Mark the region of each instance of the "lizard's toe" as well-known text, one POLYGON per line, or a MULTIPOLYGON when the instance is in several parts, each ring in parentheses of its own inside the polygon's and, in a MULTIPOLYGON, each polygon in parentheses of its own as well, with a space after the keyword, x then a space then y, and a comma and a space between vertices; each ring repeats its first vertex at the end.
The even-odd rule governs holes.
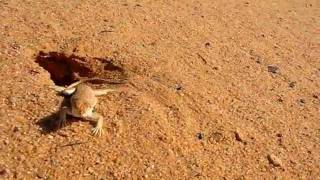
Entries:
POLYGON ((91 134, 92 132, 92 135, 96 136, 100 136, 104 133, 103 132, 102 128, 95 127, 94 129, 93 127, 91 134))
POLYGON ((66 126, 67 124, 67 122, 65 121, 62 121, 58 122, 58 127, 61 128, 66 126))

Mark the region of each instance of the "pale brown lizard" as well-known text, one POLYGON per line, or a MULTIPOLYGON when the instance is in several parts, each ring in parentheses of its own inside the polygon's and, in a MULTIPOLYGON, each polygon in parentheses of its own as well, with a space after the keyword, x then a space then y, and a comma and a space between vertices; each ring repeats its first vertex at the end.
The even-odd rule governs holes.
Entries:
POLYGON ((91 78, 89 79, 84 79, 74 83, 69 86, 65 88, 60 86, 55 86, 54 89, 59 92, 65 95, 72 95, 68 99, 66 96, 60 108, 59 117, 59 123, 58 121, 60 127, 65 125, 67 120, 67 114, 72 116, 94 121, 97 121, 96 126, 92 130, 92 134, 95 135, 101 136, 103 132, 103 116, 96 112, 93 111, 99 99, 95 96, 103 95, 109 92, 116 91, 108 88, 97 90, 92 89, 90 86, 83 84, 84 82, 92 80, 102 80, 97 78, 91 78))

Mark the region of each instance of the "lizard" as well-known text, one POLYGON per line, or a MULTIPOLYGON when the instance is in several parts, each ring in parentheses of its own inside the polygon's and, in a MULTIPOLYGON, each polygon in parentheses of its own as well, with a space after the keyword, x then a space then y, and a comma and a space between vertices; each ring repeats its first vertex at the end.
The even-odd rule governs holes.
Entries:
POLYGON ((82 83, 92 80, 104 80, 97 78, 86 78, 88 79, 83 79, 76 82, 72 84, 65 88, 60 86, 55 86, 54 89, 58 92, 71 97, 69 98, 65 98, 60 107, 59 114, 59 118, 58 123, 59 127, 65 126, 67 119, 67 115, 71 115, 71 116, 85 119, 93 121, 96 121, 96 126, 92 130, 92 134, 96 136, 101 136, 103 132, 103 116, 98 113, 94 111, 95 105, 97 104, 98 100, 97 96, 105 94, 109 92, 115 91, 117 90, 105 88, 107 89, 94 90, 89 86, 82 83))

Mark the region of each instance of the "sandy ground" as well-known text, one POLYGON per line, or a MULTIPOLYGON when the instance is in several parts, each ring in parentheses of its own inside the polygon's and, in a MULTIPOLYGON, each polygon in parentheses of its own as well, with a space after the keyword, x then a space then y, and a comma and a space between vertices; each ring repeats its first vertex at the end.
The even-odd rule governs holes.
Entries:
POLYGON ((316 179, 320 176, 320 0, 260 0, 252 1, 216 0, 183 0, 171 1, 167 0, 103 1, 69 1, 1 0, 0 8, 0 179, 63 179, 69 177, 76 179, 316 179), (56 119, 55 115, 62 100, 50 87, 56 84, 67 84, 74 81, 74 72, 83 76, 119 79, 127 78, 127 84, 113 87, 126 86, 119 92, 111 93, 101 97, 96 109, 105 116, 104 135, 99 138, 91 135, 90 131, 94 124, 70 117, 70 125, 56 131, 49 131, 48 125, 56 119))

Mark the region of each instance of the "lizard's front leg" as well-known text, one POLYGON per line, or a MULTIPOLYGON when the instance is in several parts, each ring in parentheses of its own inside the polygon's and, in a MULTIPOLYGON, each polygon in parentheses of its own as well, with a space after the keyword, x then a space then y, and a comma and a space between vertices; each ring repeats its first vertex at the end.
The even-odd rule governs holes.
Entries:
POLYGON ((93 111, 92 117, 91 115, 90 119, 95 121, 97 122, 95 127, 92 130, 92 134, 96 136, 101 136, 103 133, 103 116, 98 113, 94 112, 93 111))
POLYGON ((67 117, 67 113, 69 108, 66 106, 62 106, 60 109, 59 115, 59 119, 58 124, 59 128, 64 127, 66 124, 67 117))

